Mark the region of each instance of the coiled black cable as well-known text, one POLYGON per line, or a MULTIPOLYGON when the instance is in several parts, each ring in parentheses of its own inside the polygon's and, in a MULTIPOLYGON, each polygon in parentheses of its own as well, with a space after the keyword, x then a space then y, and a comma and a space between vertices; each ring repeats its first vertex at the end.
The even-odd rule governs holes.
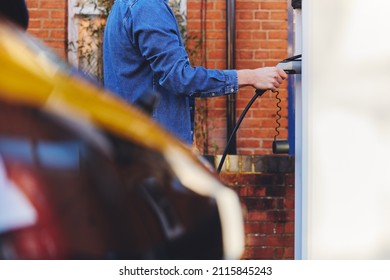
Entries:
POLYGON ((280 105, 282 101, 279 96, 279 91, 275 91, 276 94, 275 97, 277 99, 276 108, 277 106, 276 117, 276 125, 275 129, 276 133, 274 137, 274 141, 276 141, 276 139, 279 135, 280 134, 279 129, 281 126, 280 119, 282 118, 280 113, 282 109, 280 105))

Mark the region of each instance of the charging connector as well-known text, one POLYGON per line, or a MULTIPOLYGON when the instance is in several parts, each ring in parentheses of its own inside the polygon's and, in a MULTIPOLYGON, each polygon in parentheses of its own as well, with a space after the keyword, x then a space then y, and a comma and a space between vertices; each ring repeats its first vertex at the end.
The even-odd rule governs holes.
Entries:
POLYGON ((290 57, 278 63, 276 67, 277 67, 283 70, 288 74, 301 74, 301 55, 295 55, 297 56, 290 57))

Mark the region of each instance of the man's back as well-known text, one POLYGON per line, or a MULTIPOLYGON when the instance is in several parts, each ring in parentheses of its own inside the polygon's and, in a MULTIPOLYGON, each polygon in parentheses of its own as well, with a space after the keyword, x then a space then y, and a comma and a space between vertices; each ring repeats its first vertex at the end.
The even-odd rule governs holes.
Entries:
POLYGON ((144 94, 152 90, 161 94, 160 102, 153 112, 153 118, 169 130, 188 143, 192 142, 192 137, 188 133, 190 129, 190 118, 188 108, 188 103, 186 95, 177 94, 177 88, 169 91, 169 86, 163 85, 167 75, 169 75, 171 65, 175 65, 179 56, 170 56, 173 51, 188 60, 180 36, 175 18, 166 1, 160 0, 118 0, 112 8, 107 23, 104 38, 104 84, 106 88, 118 94, 127 101, 133 103, 144 94))

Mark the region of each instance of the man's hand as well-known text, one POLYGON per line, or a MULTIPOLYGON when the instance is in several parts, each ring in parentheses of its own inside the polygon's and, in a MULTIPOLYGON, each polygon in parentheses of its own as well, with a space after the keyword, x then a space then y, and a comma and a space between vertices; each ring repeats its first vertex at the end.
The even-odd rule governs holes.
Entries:
POLYGON ((239 87, 248 86, 252 86, 257 89, 266 90, 270 90, 274 91, 278 89, 283 82, 283 81, 287 79, 287 75, 282 69, 275 67, 263 67, 265 68, 249 69, 237 70, 238 79, 238 83, 239 87))

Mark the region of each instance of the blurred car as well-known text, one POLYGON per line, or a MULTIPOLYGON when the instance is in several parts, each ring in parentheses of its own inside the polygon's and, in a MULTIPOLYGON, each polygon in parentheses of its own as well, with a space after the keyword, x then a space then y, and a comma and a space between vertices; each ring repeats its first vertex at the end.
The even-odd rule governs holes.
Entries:
POLYGON ((186 146, 152 121, 147 115, 75 73, 74 69, 56 57, 39 42, 9 23, 0 22, 0 259, 237 259, 241 256, 244 241, 242 213, 238 197, 235 192, 223 185, 213 171, 206 165, 186 146))

